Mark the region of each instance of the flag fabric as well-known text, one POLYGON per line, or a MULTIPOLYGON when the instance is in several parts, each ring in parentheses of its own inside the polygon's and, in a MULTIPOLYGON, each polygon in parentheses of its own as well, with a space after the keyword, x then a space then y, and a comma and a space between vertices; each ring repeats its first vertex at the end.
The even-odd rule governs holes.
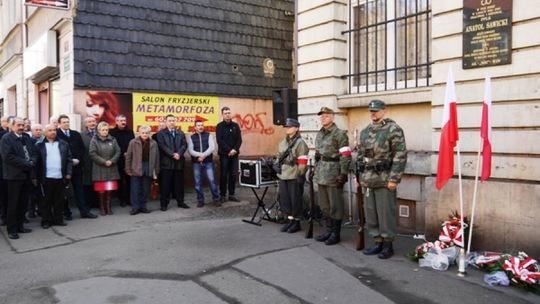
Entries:
POLYGON ((443 113, 441 134, 439 148, 439 154, 436 181, 436 188, 441 190, 454 173, 454 149, 459 139, 458 131, 456 98, 454 81, 451 68, 449 69, 446 87, 444 106, 443 113))
POLYGON ((492 102, 491 85, 491 81, 490 77, 486 77, 485 82, 484 99, 483 103, 480 133, 482 141, 482 168, 480 180, 483 181, 487 180, 490 177, 491 173, 492 145, 491 147, 492 130, 491 121, 491 106, 492 102))

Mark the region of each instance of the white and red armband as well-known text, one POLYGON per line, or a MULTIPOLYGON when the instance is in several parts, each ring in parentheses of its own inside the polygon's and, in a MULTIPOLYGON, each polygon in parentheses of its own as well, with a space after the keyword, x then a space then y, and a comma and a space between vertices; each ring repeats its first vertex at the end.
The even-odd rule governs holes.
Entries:
POLYGON ((351 148, 348 146, 346 146, 339 149, 339 154, 342 156, 347 157, 351 156, 352 152, 351 148))
POLYGON ((297 158, 297 165, 307 165, 308 163, 308 156, 306 155, 302 155, 297 158))

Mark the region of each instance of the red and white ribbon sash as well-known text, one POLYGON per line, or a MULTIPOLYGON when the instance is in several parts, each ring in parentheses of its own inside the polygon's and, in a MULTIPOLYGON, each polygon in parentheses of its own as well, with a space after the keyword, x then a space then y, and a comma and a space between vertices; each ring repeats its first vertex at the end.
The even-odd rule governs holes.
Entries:
POLYGON ((448 243, 452 242, 457 246, 462 247, 464 246, 463 235, 463 228, 459 223, 459 221, 457 224, 453 221, 449 222, 447 222, 443 223, 442 229, 439 238, 440 241, 448 243))
POLYGON ((522 260, 516 257, 511 257, 504 262, 503 269, 508 272, 511 272, 513 276, 512 281, 518 283, 517 279, 529 284, 535 284, 539 283, 540 277, 540 273, 535 265, 537 261, 529 257, 522 260))

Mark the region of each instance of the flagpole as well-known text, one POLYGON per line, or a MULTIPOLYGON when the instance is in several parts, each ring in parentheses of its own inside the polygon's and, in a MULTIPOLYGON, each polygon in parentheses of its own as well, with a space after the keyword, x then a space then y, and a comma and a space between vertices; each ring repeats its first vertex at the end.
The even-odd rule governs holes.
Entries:
POLYGON ((463 212, 464 206, 463 199, 462 178, 461 165, 460 154, 460 150, 459 139, 456 143, 457 149, 457 153, 458 173, 459 188, 460 204, 460 217, 461 223, 462 235, 464 238, 464 234, 463 219, 464 219, 463 212))
POLYGON ((477 192, 479 180, 479 176, 480 160, 481 151, 482 139, 480 138, 478 146, 477 160, 476 165, 475 181, 473 195, 471 218, 469 230, 467 249, 466 253, 469 254, 470 252, 472 237, 473 226, 474 224, 475 209, 477 198, 477 192))

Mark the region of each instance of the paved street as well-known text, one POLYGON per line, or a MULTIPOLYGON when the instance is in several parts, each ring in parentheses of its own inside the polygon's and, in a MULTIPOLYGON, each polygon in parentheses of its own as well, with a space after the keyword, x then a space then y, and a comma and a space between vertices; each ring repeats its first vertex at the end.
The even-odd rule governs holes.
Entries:
MULTIPOLYGON (((96 220, 76 219, 67 226, 44 230, 38 227, 39 222, 35 220, 27 226, 35 230, 15 241, 8 240, 3 229, 0 241, 0 303, 24 304, 29 303, 301 303, 540 303, 540 297, 509 287, 488 288, 482 281, 482 273, 471 269, 466 279, 457 278, 455 267, 445 273, 420 268, 402 256, 418 242, 408 237, 400 237, 397 242, 397 256, 387 261, 362 255, 353 248, 353 227, 345 227, 345 242, 337 246, 327 246, 304 238, 303 233, 293 235, 280 233, 278 225, 263 220, 262 227, 242 223, 241 218, 249 218, 255 207, 255 201, 247 190, 243 189, 240 203, 227 203, 221 208, 207 206, 203 208, 179 209, 174 206, 166 212, 154 211, 150 214, 130 216, 127 208, 114 207, 115 215, 101 217, 96 220)), ((151 202, 150 209, 157 210, 158 202, 151 202)))

